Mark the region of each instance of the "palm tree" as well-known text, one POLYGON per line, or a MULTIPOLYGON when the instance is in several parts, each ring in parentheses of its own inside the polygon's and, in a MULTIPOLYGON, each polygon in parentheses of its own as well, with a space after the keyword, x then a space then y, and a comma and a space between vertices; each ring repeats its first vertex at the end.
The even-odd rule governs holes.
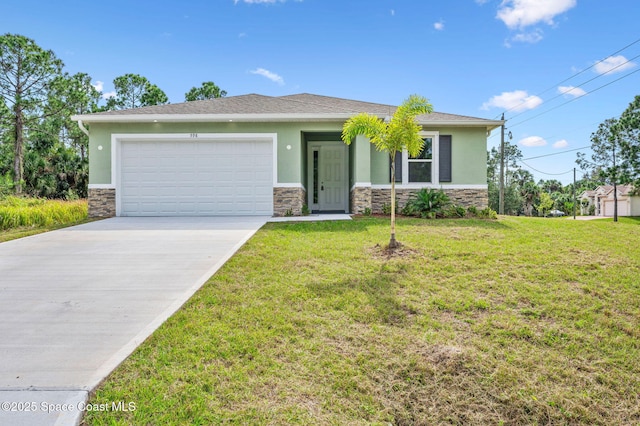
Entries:
POLYGON ((415 120, 416 116, 423 114, 428 114, 433 111, 433 107, 426 98, 416 95, 411 95, 398 107, 389 121, 382 121, 378 116, 365 113, 361 113, 351 118, 344 123, 342 134, 342 140, 348 145, 359 135, 365 135, 378 150, 387 152, 390 156, 391 180, 391 235, 388 249, 394 249, 399 246, 395 236, 395 158, 397 152, 406 149, 410 156, 418 156, 423 148, 424 142, 420 135, 421 127, 415 120))
POLYGON ((524 202, 524 211, 526 216, 532 216, 533 207, 537 197, 538 197, 540 192, 540 188, 535 183, 531 181, 527 181, 521 188, 521 194, 523 198, 524 202))

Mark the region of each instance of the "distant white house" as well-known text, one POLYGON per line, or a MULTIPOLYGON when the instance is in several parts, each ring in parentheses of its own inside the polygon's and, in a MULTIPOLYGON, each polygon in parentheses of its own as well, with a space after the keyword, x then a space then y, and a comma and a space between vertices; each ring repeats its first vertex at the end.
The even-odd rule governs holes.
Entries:
MULTIPOLYGON (((614 216, 614 208, 615 204, 614 195, 614 187, 611 185, 603 185, 598 187, 594 190, 584 191, 580 196, 581 204, 580 202, 581 214, 586 215, 592 214, 597 216, 608 217, 614 216)), ((632 195, 634 189, 632 185, 618 185, 617 190, 618 216, 640 216, 640 195, 632 195)))

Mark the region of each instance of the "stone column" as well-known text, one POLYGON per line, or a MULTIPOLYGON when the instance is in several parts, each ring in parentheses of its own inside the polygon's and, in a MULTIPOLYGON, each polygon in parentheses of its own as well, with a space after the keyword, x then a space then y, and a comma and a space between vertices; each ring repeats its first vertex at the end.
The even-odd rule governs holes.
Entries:
POLYGON ((114 217, 116 213, 115 192, 115 188, 88 188, 88 216, 94 218, 103 218, 114 217))

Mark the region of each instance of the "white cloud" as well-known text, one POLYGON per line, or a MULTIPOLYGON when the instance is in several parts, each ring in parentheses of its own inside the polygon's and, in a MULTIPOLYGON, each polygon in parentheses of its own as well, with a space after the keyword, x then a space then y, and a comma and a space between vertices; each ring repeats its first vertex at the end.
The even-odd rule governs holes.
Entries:
POLYGON ((519 90, 511 92, 504 92, 500 95, 493 96, 490 100, 485 102, 480 109, 487 110, 494 107, 503 109, 512 110, 518 112, 536 108, 544 102, 540 97, 533 95, 528 95, 527 91, 519 90))
POLYGON ((558 15, 563 13, 576 6, 578 0, 503 0, 498 10, 497 18, 503 21, 508 28, 513 29, 522 29, 542 22, 552 26, 554 23, 553 19, 558 15))
POLYGON ((569 145, 568 141, 564 140, 559 140, 552 145, 554 149, 559 149, 568 147, 569 145))
POLYGON ((395 11, 396 10, 392 9, 390 11, 391 16, 395 16, 395 11))
POLYGON ((543 31, 540 29, 536 29, 529 32, 524 32, 517 34, 511 38, 511 41, 528 43, 533 44, 537 43, 543 39, 543 31))
POLYGON ((102 92, 102 91, 104 87, 104 83, 101 81, 96 81, 95 84, 92 85, 97 91, 102 92))
POLYGON ((440 31, 444 30, 444 21, 442 20, 439 21, 434 23, 434 25, 433 25, 436 30, 440 31))
POLYGON ((548 142, 544 139, 538 136, 530 136, 519 141, 519 144, 526 147, 537 147, 546 146, 548 142))
POLYGON ((636 64, 627 60, 624 56, 620 55, 616 56, 611 56, 595 64, 594 68, 595 72, 599 74, 616 73, 621 72, 636 66, 636 64))
POLYGON ((285 84, 283 78, 279 75, 263 68, 258 68, 249 72, 252 74, 254 74, 263 76, 272 81, 280 85, 284 85, 285 84))
POLYGON ((588 93, 586 91, 578 87, 570 86, 559 86, 557 90, 559 94, 565 95, 567 97, 573 97, 575 98, 584 96, 588 93))
POLYGON ((114 91, 110 91, 112 92, 107 92, 102 94, 102 98, 105 99, 105 100, 116 96, 117 93, 114 91))

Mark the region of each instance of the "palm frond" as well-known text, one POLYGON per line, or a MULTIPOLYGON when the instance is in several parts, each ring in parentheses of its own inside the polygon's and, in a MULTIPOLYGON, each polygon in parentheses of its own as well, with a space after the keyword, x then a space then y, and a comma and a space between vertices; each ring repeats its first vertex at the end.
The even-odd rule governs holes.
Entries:
POLYGON ((343 127, 342 136, 342 140, 348 145, 359 135, 364 135, 375 145, 378 150, 386 149, 385 144, 386 139, 385 135, 387 131, 387 125, 378 118, 377 116, 364 113, 361 113, 347 120, 343 127))

